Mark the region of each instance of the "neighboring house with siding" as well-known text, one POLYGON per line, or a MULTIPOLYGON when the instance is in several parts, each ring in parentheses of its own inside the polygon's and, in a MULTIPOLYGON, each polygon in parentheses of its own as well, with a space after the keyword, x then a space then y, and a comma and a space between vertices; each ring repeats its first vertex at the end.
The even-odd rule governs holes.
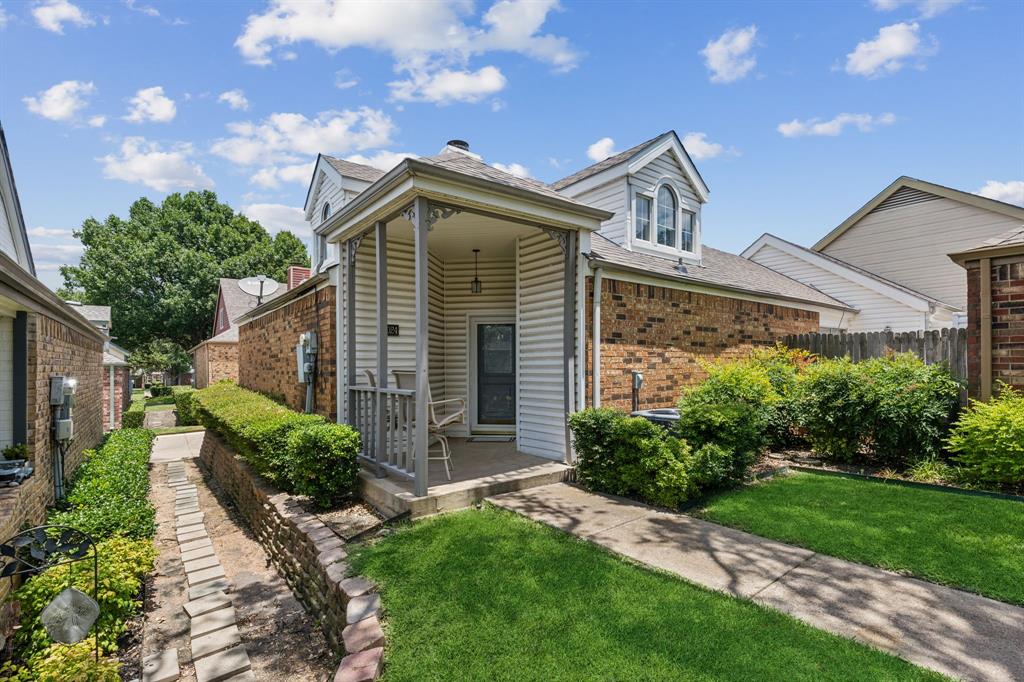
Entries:
MULTIPOLYGON (((42 522, 55 494, 53 463, 56 448, 51 436, 52 409, 49 403, 49 381, 54 375, 77 379, 74 412, 74 439, 64 454, 64 481, 69 480, 82 460, 84 451, 97 443, 103 434, 102 407, 102 373, 103 351, 106 336, 37 279, 15 183, 4 131, 0 126, 0 449, 16 444, 25 444, 34 469, 33 475, 16 487, 0 487, 0 543, 25 526, 42 522)), ((1 581, 0 596, 8 587, 8 581, 1 581)))
POLYGON ((508 473, 522 462, 573 462, 567 415, 593 403, 629 408, 633 369, 646 373, 639 400, 644 408, 673 405, 683 387, 704 377, 700 360, 741 356, 784 335, 818 330, 820 315, 854 311, 848 304, 749 260, 708 247, 701 216, 709 191, 675 133, 668 132, 551 185, 505 173, 487 164, 461 141, 451 141, 436 156, 403 160, 387 173, 319 157, 305 208, 314 229, 315 280, 307 290, 326 292, 289 315, 284 297, 251 310, 240 319, 241 383, 282 397, 286 391, 257 386, 258 377, 278 376, 284 384, 299 384, 294 349, 300 332, 320 328, 321 357, 332 371, 314 375, 334 387, 337 419, 354 425, 363 434, 363 461, 396 480, 410 482, 412 494, 423 496, 441 464, 427 464, 427 432, 409 426, 430 420, 428 391, 439 420, 465 404, 465 419, 447 430, 456 451, 471 459, 481 441, 512 440, 506 455, 488 462, 508 473), (414 388, 397 385, 392 370, 412 371, 414 388), (262 364, 247 375, 245 357, 262 364), (331 331, 323 323, 325 314, 333 314, 331 331))
POLYGON ((744 256, 836 297, 857 309, 857 314, 836 324, 822 324, 824 328, 857 331, 879 331, 888 328, 900 331, 963 325, 966 317, 967 292, 965 271, 950 260, 946 254, 963 251, 1006 232, 1024 221, 1024 208, 906 176, 901 176, 808 250, 766 233, 743 252, 744 256))

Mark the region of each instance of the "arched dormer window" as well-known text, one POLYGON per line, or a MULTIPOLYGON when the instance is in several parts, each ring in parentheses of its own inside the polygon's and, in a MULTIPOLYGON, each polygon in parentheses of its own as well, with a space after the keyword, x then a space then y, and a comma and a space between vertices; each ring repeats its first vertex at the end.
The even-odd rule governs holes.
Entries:
POLYGON ((657 243, 666 246, 677 248, 677 201, 675 195, 667 185, 662 185, 659 189, 657 195, 657 224, 656 237, 657 243))
POLYGON ((331 213, 331 208, 330 203, 325 203, 322 210, 321 220, 324 222, 330 217, 331 213))

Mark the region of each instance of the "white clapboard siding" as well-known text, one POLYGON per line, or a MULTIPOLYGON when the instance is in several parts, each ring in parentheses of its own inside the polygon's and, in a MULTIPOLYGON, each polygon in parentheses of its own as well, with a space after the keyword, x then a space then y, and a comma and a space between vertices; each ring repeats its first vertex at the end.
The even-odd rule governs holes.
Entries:
POLYGON ((14 344, 13 329, 13 318, 0 315, 0 450, 13 444, 13 409, 14 401, 13 378, 13 348, 14 344))
POLYGON ((1011 217, 942 197, 935 197, 931 200, 898 205, 870 212, 824 248, 823 252, 955 306, 966 309, 966 271, 948 258, 947 254, 969 249, 1018 225, 1020 221, 1011 217))
MULTIPOLYGON (((685 208, 692 209, 700 206, 700 201, 694 189, 671 152, 667 151, 636 171, 633 182, 637 187, 646 191, 652 191, 661 180, 667 178, 671 180, 673 187, 681 192, 685 208)), ((652 221, 656 217, 652 215, 652 221)))
POLYGON ((314 192, 316 198, 311 223, 314 228, 320 225, 322 221, 323 209, 325 204, 330 203, 332 213, 340 209, 346 202, 345 196, 341 187, 336 184, 327 174, 321 171, 318 175, 314 192))
POLYGON ((517 239, 517 284, 516 311, 518 338, 518 366, 517 445, 522 452, 560 460, 565 456, 565 416, 563 378, 563 327, 564 257, 556 242, 543 232, 517 239))
MULTIPOLYGON (((415 266, 412 241, 388 235, 388 324, 399 326, 399 336, 388 338, 388 383, 393 384, 390 369, 415 369, 415 304, 413 287, 415 266)), ((375 237, 370 235, 363 240, 357 253, 356 270, 356 368, 358 384, 366 384, 364 369, 376 371, 377 325, 376 304, 377 298, 375 258, 375 237)), ((432 396, 438 400, 444 395, 444 328, 443 324, 444 288, 443 264, 434 256, 430 254, 429 289, 429 369, 432 396)))
POLYGON ((870 331, 880 331, 888 327, 897 332, 924 329, 924 313, 827 269, 782 251, 767 243, 751 256, 751 260, 774 270, 793 279, 809 285, 857 309, 859 313, 847 313, 838 326, 851 332, 870 331))
POLYGON ((14 221, 8 219, 6 213, 0 205, 0 252, 4 253, 17 262, 20 262, 15 245, 13 230, 14 221))
POLYGON ((452 435, 461 436, 468 435, 470 377, 470 335, 469 318, 475 315, 508 315, 514 318, 516 301, 515 263, 513 259, 481 259, 479 265, 479 277, 482 283, 481 294, 472 294, 470 289, 474 274, 474 262, 470 260, 448 261, 444 263, 445 328, 444 332, 445 348, 445 386, 448 398, 462 398, 467 400, 467 424, 454 427, 448 430, 452 435))
POLYGON ((626 230, 628 211, 628 186, 625 177, 618 177, 603 185, 572 195, 575 199, 591 206, 613 212, 614 216, 601 224, 600 233, 618 244, 626 244, 626 230))

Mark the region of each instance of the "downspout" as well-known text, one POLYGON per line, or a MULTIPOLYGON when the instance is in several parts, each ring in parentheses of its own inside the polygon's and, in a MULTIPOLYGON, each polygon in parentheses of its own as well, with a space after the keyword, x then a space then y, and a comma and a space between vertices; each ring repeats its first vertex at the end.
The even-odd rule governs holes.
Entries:
POLYGON ((601 291, 603 276, 603 269, 599 266, 594 267, 593 288, 592 319, 592 376, 593 396, 592 401, 593 407, 597 408, 601 407, 601 383, 600 379, 601 357, 601 291))
POLYGON ((980 263, 980 325, 980 358, 981 370, 979 398, 983 401, 987 401, 991 398, 992 382, 992 323, 991 290, 991 258, 981 258, 980 263))
POLYGON ((108 374, 109 380, 109 413, 108 424, 109 430, 113 431, 115 428, 115 375, 114 366, 110 365, 108 374))
POLYGON ((341 308, 343 301, 347 299, 347 295, 343 291, 343 286, 347 273, 342 270, 343 266, 346 270, 348 266, 347 259, 343 265, 342 259, 343 255, 340 242, 332 245, 336 252, 337 265, 333 273, 335 280, 335 375, 336 423, 344 423, 344 416, 347 412, 347 407, 343 410, 344 386, 341 371, 348 366, 343 351, 343 319, 341 308))

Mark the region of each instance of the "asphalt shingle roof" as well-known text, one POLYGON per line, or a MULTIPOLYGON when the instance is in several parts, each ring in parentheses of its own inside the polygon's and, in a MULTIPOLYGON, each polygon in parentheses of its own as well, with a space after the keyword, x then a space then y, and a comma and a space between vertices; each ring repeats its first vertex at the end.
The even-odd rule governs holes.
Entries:
POLYGON ((90 322, 105 322, 109 325, 111 321, 111 306, 89 305, 85 304, 69 303, 72 307, 90 322))
POLYGON ((781 297, 852 310, 850 306, 818 290, 745 258, 706 246, 702 246, 702 265, 685 264, 683 273, 677 269, 678 262, 673 259, 630 251, 601 235, 596 233, 591 236, 590 258, 599 262, 647 272, 657 277, 740 290, 755 294, 781 297))
POLYGON ((372 183, 384 175, 385 172, 374 167, 324 155, 323 158, 336 170, 343 176, 372 183))
POLYGON ((666 132, 628 149, 582 169, 566 177, 551 184, 551 189, 560 190, 584 179, 628 160, 665 136, 666 132))
POLYGON ((1011 246, 1019 244, 1024 244, 1024 225, 1020 225, 984 242, 975 248, 981 248, 985 249, 997 247, 1011 246))

